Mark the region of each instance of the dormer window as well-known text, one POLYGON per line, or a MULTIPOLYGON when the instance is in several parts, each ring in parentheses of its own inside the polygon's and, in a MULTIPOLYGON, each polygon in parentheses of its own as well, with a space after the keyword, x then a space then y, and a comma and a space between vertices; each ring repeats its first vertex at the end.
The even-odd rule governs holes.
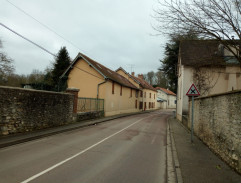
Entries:
MULTIPOLYGON (((219 44, 218 49, 218 55, 223 57, 224 61, 228 64, 231 64, 235 63, 233 64, 239 63, 239 62, 232 52, 226 48, 225 47, 223 44, 219 44)), ((230 44, 229 48, 238 56, 240 55, 239 49, 239 45, 235 46, 231 46, 230 44)))

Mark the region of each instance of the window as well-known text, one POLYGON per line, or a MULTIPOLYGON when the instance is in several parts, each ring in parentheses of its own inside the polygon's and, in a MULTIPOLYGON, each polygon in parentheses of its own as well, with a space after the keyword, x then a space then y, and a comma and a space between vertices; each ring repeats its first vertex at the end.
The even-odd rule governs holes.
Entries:
POLYGON ((132 97, 132 89, 130 89, 130 97, 132 97))
POLYGON ((122 85, 120 85, 120 96, 122 96, 122 85))
POLYGON ((155 101, 153 104, 153 108, 155 108, 155 101))
POLYGON ((143 97, 143 91, 140 91, 140 97, 143 97))
POLYGON ((137 110, 137 100, 135 100, 135 107, 137 110))
POLYGON ((137 99, 138 97, 138 90, 137 89, 135 94, 137 99))
POLYGON ((114 81, 112 81, 112 94, 114 94, 114 81))
POLYGON ((143 102, 139 102, 139 109, 142 109, 143 107, 143 102))
POLYGON ((151 97, 151 92, 150 94, 150 99, 151 97))
POLYGON ((151 102, 149 102, 149 110, 151 107, 151 102))
POLYGON ((146 91, 144 94, 144 98, 146 98, 146 91))
POLYGON ((154 100, 155 98, 155 93, 154 95, 154 100))

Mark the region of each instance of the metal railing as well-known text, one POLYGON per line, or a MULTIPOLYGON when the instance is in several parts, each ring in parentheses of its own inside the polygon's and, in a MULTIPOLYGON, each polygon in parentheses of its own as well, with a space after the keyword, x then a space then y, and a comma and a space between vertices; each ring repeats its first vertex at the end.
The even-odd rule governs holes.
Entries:
POLYGON ((104 113, 104 99, 90 98, 83 98, 79 97, 78 100, 77 108, 77 112, 86 112, 103 111, 104 113))

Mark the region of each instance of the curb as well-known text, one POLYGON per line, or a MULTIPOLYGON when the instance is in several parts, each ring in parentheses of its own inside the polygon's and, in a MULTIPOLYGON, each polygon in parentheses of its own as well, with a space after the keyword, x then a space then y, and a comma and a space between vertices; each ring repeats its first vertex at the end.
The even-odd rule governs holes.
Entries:
POLYGON ((172 151, 172 146, 170 132, 169 121, 167 124, 167 151, 166 155, 167 163, 167 183, 175 183, 177 178, 176 177, 174 166, 173 156, 172 151))
MULTIPOLYGON (((98 119, 91 121, 87 121, 79 122, 79 126, 76 122, 71 125, 76 124, 76 126, 70 127, 64 125, 58 127, 62 129, 55 129, 56 131, 49 132, 44 130, 43 129, 42 134, 35 134, 38 133, 42 133, 39 131, 32 132, 31 134, 26 134, 24 135, 28 135, 28 137, 24 137, 20 135, 19 137, 15 136, 9 137, 7 136, 2 138, 4 139, 11 138, 16 138, 15 140, 13 139, 12 141, 10 140, 6 142, 0 143, 0 149, 6 147, 22 143, 50 136, 69 131, 75 130, 77 129, 95 125, 112 120, 125 117, 131 116, 139 114, 143 114, 153 112, 155 111, 144 111, 146 112, 142 112, 125 114, 119 116, 107 117, 102 119, 98 119)), ((47 130, 51 130, 49 129, 44 129, 47 130)), ((54 128, 53 126, 52 130, 54 128)))
POLYGON ((168 120, 167 127, 167 179, 168 183, 175 183, 175 182, 179 183, 183 183, 183 179, 182 176, 179 162, 176 149, 175 140, 173 136, 173 131, 171 130, 171 126, 169 121, 170 117, 168 120))

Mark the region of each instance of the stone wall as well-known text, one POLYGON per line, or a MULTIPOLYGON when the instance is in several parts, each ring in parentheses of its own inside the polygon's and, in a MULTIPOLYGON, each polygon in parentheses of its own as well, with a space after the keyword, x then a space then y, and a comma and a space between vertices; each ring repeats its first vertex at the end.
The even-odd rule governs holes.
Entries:
POLYGON ((52 92, 33 90, 24 89, 18 88, 4 87, 0 86, 0 134, 4 135, 35 130, 50 127, 62 125, 68 123, 72 121, 73 113, 73 109, 74 95, 70 94, 52 92))
POLYGON ((104 111, 91 111, 93 112, 89 112, 79 113, 78 112, 77 117, 76 121, 78 122, 86 120, 94 119, 104 117, 104 111))
MULTIPOLYGON (((194 102, 194 133, 216 153, 225 161, 232 167, 241 173, 241 91, 235 91, 231 92, 204 97, 196 98, 194 102)), ((188 126, 190 129, 191 112, 189 112, 189 119, 188 126)), ((191 100, 189 103, 189 111, 191 111, 191 104, 191 100)))

